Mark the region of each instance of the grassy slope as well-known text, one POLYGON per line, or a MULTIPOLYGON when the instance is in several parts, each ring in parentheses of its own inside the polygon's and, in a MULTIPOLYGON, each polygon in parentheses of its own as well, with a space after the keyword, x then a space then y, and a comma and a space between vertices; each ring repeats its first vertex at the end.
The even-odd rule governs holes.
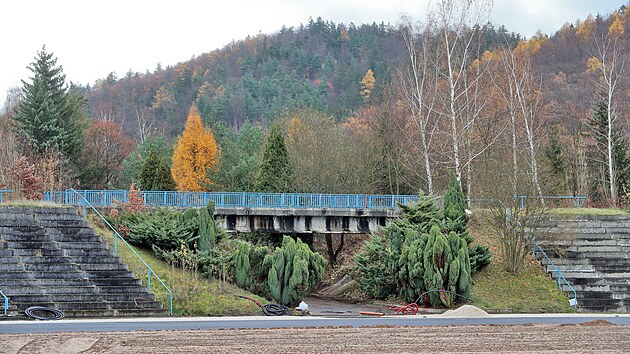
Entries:
POLYGON ((492 254, 492 263, 480 272, 473 276, 474 283, 472 293, 474 300, 473 304, 490 312, 518 312, 525 313, 548 312, 571 312, 567 297, 557 288, 557 283, 548 276, 540 265, 528 254, 522 269, 516 275, 506 271, 502 261, 500 246, 495 237, 487 219, 484 215, 477 215, 471 222, 471 232, 476 242, 490 247, 492 254))
MULTIPOLYGON (((218 316, 261 315, 261 309, 251 301, 233 296, 235 294, 255 296, 227 282, 205 278, 197 272, 174 267, 156 257, 152 251, 134 247, 136 251, 173 292, 173 314, 177 316, 218 316)), ((134 273, 146 287, 147 277, 147 269, 135 255, 119 240, 118 245, 118 254, 134 273)), ((151 290, 163 304, 166 309, 169 305, 169 297, 166 291, 153 276, 151 283, 151 290)), ((92 226, 95 227, 97 233, 113 247, 113 234, 107 227, 103 228, 101 223, 92 222, 92 226)))
POLYGON ((626 216, 630 215, 629 211, 625 209, 609 208, 555 208, 550 210, 551 214, 568 215, 626 215, 626 216))

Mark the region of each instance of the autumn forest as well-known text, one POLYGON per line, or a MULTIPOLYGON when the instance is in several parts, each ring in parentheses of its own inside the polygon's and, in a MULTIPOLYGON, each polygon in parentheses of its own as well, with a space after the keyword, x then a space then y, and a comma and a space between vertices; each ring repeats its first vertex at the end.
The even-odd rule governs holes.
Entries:
POLYGON ((30 199, 44 191, 70 188, 91 189, 128 189, 132 183, 144 190, 293 192, 395 194, 444 194, 452 172, 470 201, 503 198, 515 195, 584 195, 593 206, 619 206, 630 202, 630 79, 630 12, 623 7, 567 23, 551 35, 539 33, 527 39, 504 26, 488 22, 490 2, 479 0, 470 2, 440 1, 428 15, 416 18, 404 17, 396 24, 341 24, 317 18, 297 27, 284 27, 271 34, 258 34, 172 66, 157 66, 153 72, 113 73, 86 87, 67 82, 52 48, 43 47, 30 63, 31 77, 9 92, 0 117, 0 183, 30 199))

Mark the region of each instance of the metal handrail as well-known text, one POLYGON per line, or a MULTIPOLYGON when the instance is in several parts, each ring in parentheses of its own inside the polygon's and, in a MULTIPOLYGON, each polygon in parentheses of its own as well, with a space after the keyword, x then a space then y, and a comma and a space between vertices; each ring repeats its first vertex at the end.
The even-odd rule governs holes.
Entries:
POLYGON ((559 268, 555 265, 541 247, 535 242, 533 242, 532 245, 533 248, 537 248, 544 256, 557 273, 557 277, 558 287, 562 290, 561 280, 563 280, 573 293, 574 297, 570 303, 575 309, 577 306, 577 294, 575 290, 563 275, 559 268))
POLYGON ((73 189, 68 189, 71 191, 82 197, 82 202, 81 206, 84 207, 83 203, 86 203, 109 227, 115 234, 114 239, 114 254, 117 255, 117 243, 118 237, 126 245, 147 268, 147 287, 149 294, 151 290, 151 276, 153 275, 160 283, 166 290, 169 294, 170 307, 169 308, 169 314, 172 315, 173 311, 173 296, 172 292, 161 279, 142 258, 133 248, 101 214, 84 196, 77 191, 73 189))
POLYGON ((575 205, 578 209, 581 205, 581 199, 586 200, 588 196, 535 196, 522 195, 518 196, 514 196, 514 198, 520 199, 521 203, 521 208, 524 208, 525 204, 525 199, 543 199, 541 200, 550 199, 570 199, 574 200, 575 204, 575 205))
POLYGON ((9 304, 8 306, 9 301, 8 297, 0 290, 0 294, 4 299, 4 314, 5 316, 7 315, 9 304))
POLYGON ((3 200, 3 194, 6 193, 11 193, 15 191, 11 190, 0 190, 0 204, 3 200))
MULTIPOLYGON (((305 193, 270 193, 248 192, 190 192, 168 191, 140 191, 142 200, 146 206, 181 207, 205 207, 209 202, 213 202, 217 208, 285 208, 306 209, 310 208, 351 209, 397 209, 399 204, 406 204, 418 201, 420 196, 414 195, 381 195, 359 194, 327 194, 305 193)), ((114 206, 116 201, 124 203, 128 202, 129 191, 123 190, 81 190, 75 192, 81 195, 97 207, 114 206)), ((45 193, 44 200, 64 204, 77 204, 76 197, 68 190, 66 191, 50 191, 45 193)))

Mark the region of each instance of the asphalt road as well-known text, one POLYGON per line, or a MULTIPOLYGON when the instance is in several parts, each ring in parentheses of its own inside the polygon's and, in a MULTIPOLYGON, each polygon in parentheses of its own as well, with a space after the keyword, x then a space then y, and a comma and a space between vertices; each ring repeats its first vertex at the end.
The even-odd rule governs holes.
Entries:
POLYGON ((0 321, 0 333, 14 334, 23 333, 85 332, 108 332, 150 330, 194 330, 199 329, 270 328, 309 327, 362 327, 385 326, 424 326, 491 325, 540 324, 576 324, 598 320, 604 320, 615 324, 630 325, 630 315, 610 315, 606 314, 598 315, 576 314, 547 314, 543 315, 492 315, 481 317, 444 317, 433 315, 366 317, 345 317, 341 318, 327 317, 254 317, 186 318, 155 318, 70 320, 48 321, 0 321))

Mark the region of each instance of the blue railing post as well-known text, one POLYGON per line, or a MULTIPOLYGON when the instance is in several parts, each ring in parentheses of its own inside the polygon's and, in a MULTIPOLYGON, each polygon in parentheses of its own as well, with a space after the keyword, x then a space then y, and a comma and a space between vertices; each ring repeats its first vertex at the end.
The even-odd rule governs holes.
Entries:
POLYGON ((0 292, 0 297, 1 295, 4 299, 4 315, 6 316, 7 314, 9 305, 8 304, 9 300, 7 296, 1 291, 0 292))
POLYGON ((0 190, 0 204, 3 200, 3 194, 6 193, 10 193, 14 191, 12 190, 0 190))
POLYGON ((557 274, 557 281, 559 289, 564 292, 562 288, 562 280, 566 284, 573 294, 573 299, 569 300, 571 306, 577 309, 577 294, 575 290, 562 274, 560 269, 555 265, 541 247, 534 241, 532 244, 532 252, 535 253, 536 249, 541 252, 541 253, 556 272, 557 274))
POLYGON ((147 287, 149 294, 151 291, 151 272, 150 268, 147 268, 147 287))
POLYGON ((163 193, 163 202, 164 206, 167 206, 167 193, 165 190, 163 193))

